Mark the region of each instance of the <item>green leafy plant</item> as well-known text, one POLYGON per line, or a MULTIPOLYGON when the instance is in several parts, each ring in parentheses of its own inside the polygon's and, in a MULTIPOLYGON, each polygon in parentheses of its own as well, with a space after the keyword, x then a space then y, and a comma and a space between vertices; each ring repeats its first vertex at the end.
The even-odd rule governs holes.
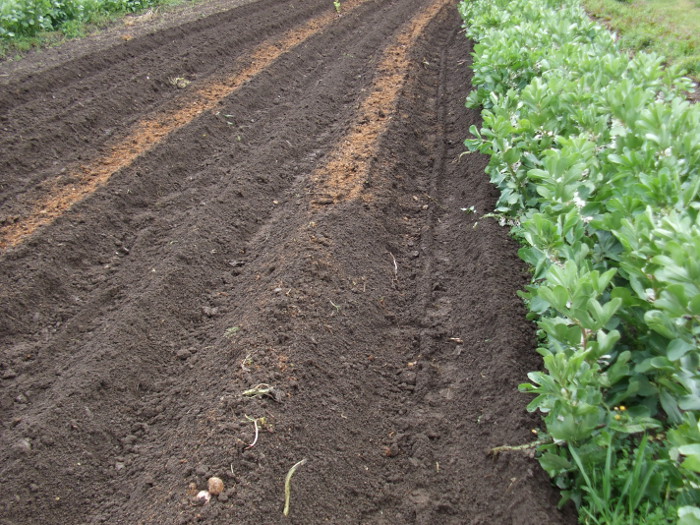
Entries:
POLYGON ((696 429, 700 400, 700 138, 700 108, 687 102, 684 95, 693 85, 673 67, 664 69, 662 56, 640 53, 630 60, 607 31, 589 19, 576 0, 471 0, 459 4, 468 36, 475 40, 473 86, 467 105, 482 108, 483 126, 470 128, 473 137, 464 141, 469 149, 491 155, 487 173, 501 192, 495 213, 517 225, 513 231, 523 244, 518 254, 532 266, 533 281, 522 294, 539 329, 544 370, 530 373, 520 390, 536 395, 527 409, 543 413, 547 431, 540 436, 539 460, 568 498, 577 503, 584 523, 673 523, 680 518, 691 523, 700 504, 700 435, 696 429))
POLYGON ((77 31, 76 23, 85 22, 108 13, 116 13, 133 12, 154 5, 161 4, 163 0, 5 0, 0 5, 0 39, 10 40, 22 37, 31 37, 44 32, 58 30, 66 26, 67 30, 73 32, 77 31))

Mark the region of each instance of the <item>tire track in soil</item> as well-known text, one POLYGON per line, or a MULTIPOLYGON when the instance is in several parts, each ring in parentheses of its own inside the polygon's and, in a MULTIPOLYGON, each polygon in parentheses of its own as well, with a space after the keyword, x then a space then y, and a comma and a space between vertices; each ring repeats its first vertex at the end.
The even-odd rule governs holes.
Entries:
POLYGON ((399 37, 401 25, 425 9, 418 0, 368 3, 281 59, 223 103, 222 110, 237 117, 233 127, 208 112, 173 135, 36 236, 0 258, 0 340, 6 347, 1 364, 2 480, 14 480, 0 496, 1 514, 10 523, 188 523, 196 521, 250 523, 574 523, 554 510, 555 496, 529 459, 518 457, 486 458, 484 446, 528 440, 531 421, 514 386, 536 362, 531 333, 514 292, 523 277, 510 240, 492 223, 473 229, 453 204, 466 198, 484 212, 495 198, 483 175, 484 160, 453 165, 471 118, 460 111, 467 65, 453 65, 467 55, 453 35, 460 22, 453 8, 443 9, 415 44, 407 82, 359 198, 316 207, 318 185, 309 177, 343 140, 366 98, 382 51, 399 37), (191 505, 187 483, 202 485, 210 474, 222 475, 229 489, 222 499, 202 508, 191 505), (291 519, 281 519, 283 475, 302 456, 310 460, 294 477, 291 519), (241 391, 262 381, 275 385, 279 400, 240 397, 241 391), (244 416, 267 417, 257 446, 246 450, 254 431, 244 416), (458 354, 451 336, 465 341, 458 354))
MULTIPOLYGON (((338 16, 333 12, 326 12, 270 42, 265 42, 254 49, 249 56, 244 56, 241 63, 229 77, 219 78, 198 88, 192 93, 173 100, 174 108, 148 117, 138 122, 128 135, 109 147, 111 151, 108 155, 96 159, 68 176, 73 182, 69 185, 53 183, 46 188, 48 195, 36 202, 27 216, 19 218, 5 227, 0 227, 0 249, 7 249, 21 242, 41 227, 51 223, 78 202, 93 193, 96 189, 105 184, 114 173, 133 163, 137 158, 150 150, 178 129, 188 124, 202 113, 214 109, 222 100, 235 92, 284 54, 289 52, 333 21, 338 16)), ((358 1, 344 3, 345 13, 357 7, 358 1)))

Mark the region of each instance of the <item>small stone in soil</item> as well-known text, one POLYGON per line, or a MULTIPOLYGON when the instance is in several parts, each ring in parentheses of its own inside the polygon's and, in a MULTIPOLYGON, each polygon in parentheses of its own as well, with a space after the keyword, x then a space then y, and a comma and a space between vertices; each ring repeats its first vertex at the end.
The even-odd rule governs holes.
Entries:
POLYGON ((32 448, 31 443, 28 438, 22 438, 16 443, 14 449, 18 452, 22 453, 26 453, 30 452, 32 448))
POLYGON ((221 494, 224 490, 224 484, 220 477, 211 477, 208 481, 208 491, 213 495, 217 496, 221 494))
POLYGON ((183 360, 185 360, 192 356, 192 354, 189 350, 185 349, 182 349, 178 351, 176 355, 178 359, 183 360))
POLYGON ((195 503, 199 504, 200 505, 204 505, 208 503, 211 499, 211 495, 208 491, 204 490, 200 490, 197 494, 195 498, 195 503))

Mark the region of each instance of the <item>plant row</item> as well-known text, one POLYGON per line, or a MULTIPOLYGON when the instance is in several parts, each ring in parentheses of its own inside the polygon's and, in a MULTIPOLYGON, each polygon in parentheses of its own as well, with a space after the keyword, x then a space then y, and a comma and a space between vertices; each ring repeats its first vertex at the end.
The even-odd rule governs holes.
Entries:
POLYGON ((59 29, 68 22, 82 22, 91 20, 95 14, 104 14, 118 12, 133 12, 146 7, 160 3, 159 0, 3 0, 0 4, 0 38, 9 39, 17 37, 31 37, 40 33, 59 29))
POLYGON ((537 325, 544 370, 530 373, 522 390, 536 395, 527 409, 543 413, 545 429, 539 433, 538 460, 562 491, 562 502, 573 499, 583 523, 700 523, 700 150, 700 107, 685 100, 692 84, 674 68, 664 68, 662 57, 641 53, 631 58, 620 51, 613 35, 590 19, 576 0, 463 0, 460 7, 468 37, 474 40, 473 87, 466 105, 482 108, 482 129, 472 128, 467 148, 490 155, 488 174, 501 193, 495 213, 508 221, 523 245, 519 254, 532 268, 532 283, 522 294, 537 325))

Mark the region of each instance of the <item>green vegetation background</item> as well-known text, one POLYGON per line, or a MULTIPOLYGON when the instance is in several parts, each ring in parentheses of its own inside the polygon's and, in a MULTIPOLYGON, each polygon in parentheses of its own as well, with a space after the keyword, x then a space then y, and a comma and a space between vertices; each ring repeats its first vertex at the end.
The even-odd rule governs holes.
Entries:
POLYGON ((619 34, 621 46, 632 51, 645 51, 658 53, 664 56, 672 63, 678 64, 696 79, 700 78, 700 0, 582 0, 583 5, 590 14, 604 23, 612 30, 619 34))
POLYGON ((83 36, 92 30, 101 28, 125 14, 137 12, 151 7, 183 3, 187 0, 0 0, 0 57, 20 57, 21 53, 35 47, 44 47, 57 44, 67 39, 83 36))

